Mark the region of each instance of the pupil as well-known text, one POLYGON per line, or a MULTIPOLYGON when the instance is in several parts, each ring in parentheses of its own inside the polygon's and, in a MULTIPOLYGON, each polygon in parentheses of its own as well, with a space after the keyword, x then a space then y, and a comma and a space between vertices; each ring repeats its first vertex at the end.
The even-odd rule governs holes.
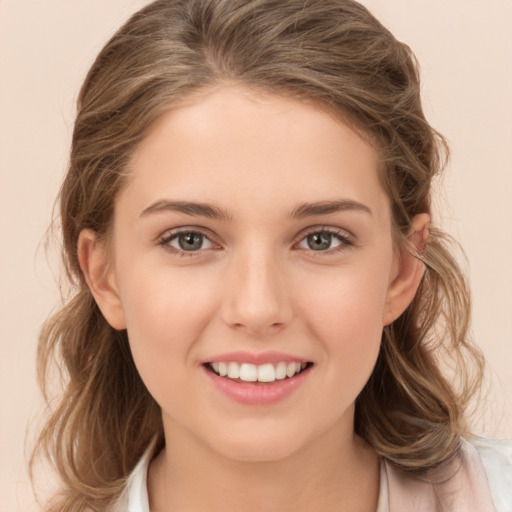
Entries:
POLYGON ((308 246, 312 249, 320 250, 324 250, 329 248, 331 244, 331 235, 327 233, 316 233, 308 236, 307 238, 308 242, 308 246))
POLYGON ((179 244, 182 249, 186 250, 199 249, 201 246, 201 235, 194 233, 188 233, 179 237, 179 244))

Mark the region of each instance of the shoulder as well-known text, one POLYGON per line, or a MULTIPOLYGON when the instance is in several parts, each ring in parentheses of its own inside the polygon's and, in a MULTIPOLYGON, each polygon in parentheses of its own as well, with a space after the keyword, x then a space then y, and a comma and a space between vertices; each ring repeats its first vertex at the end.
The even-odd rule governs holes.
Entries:
POLYGON ((393 512, 453 512, 457 511, 480 512, 512 512, 512 441, 500 441, 481 438, 473 438, 469 440, 461 439, 460 455, 448 465, 432 471, 423 478, 413 478, 400 472, 386 462, 386 468, 389 490, 389 510, 393 512))
MULTIPOLYGON (((386 494, 390 512, 432 512, 436 511, 499 512, 512 512, 512 440, 495 440, 479 437, 474 437, 468 441, 462 439, 460 456, 455 463, 453 475, 450 479, 439 479, 434 475, 430 478, 420 480, 407 477, 395 469, 389 464, 385 462, 385 470, 388 487, 386 494)), ((147 473, 153 450, 151 445, 128 478, 125 490, 111 512, 149 512, 147 489, 147 473)))
POLYGON ((110 510, 110 512, 150 512, 147 488, 147 475, 150 462, 154 453, 154 448, 155 442, 153 441, 139 461, 127 479, 125 489, 119 498, 110 510))
POLYGON ((500 440, 490 439, 482 437, 475 437, 469 440, 468 444, 474 447, 483 464, 495 506, 498 512, 512 512, 512 439, 500 440))

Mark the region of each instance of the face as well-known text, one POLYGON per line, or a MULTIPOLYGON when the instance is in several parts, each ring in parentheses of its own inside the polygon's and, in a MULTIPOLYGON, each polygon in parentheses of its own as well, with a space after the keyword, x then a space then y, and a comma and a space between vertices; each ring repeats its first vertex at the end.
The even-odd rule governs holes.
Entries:
POLYGON ((223 456, 243 460, 268 460, 286 457, 317 442, 329 442, 341 432, 352 433, 354 402, 368 379, 376 361, 391 294, 399 270, 393 253, 389 202, 378 180, 378 153, 346 125, 314 107, 289 99, 223 86, 167 112, 150 131, 132 159, 129 182, 117 197, 107 285, 95 295, 107 319, 118 329, 126 327, 134 359, 145 385, 161 407, 168 442, 187 436, 223 456))

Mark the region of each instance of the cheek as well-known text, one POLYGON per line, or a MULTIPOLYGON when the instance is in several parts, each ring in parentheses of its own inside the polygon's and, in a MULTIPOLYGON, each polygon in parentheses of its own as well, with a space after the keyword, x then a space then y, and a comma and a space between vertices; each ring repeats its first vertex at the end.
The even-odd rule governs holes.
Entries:
POLYGON ((313 323, 328 337, 332 338, 341 333, 359 338, 366 332, 382 331, 382 315, 385 307, 389 280, 391 262, 381 261, 382 265, 370 265, 363 262, 359 265, 342 267, 331 273, 316 277, 308 281, 301 292, 303 299, 303 311, 309 312, 313 323))
POLYGON ((358 394, 368 379, 374 366, 380 347, 383 326, 382 317, 385 306, 391 261, 381 261, 380 265, 364 265, 340 268, 336 270, 336 274, 320 279, 315 279, 310 282, 306 293, 301 294, 304 298, 302 309, 314 337, 322 342, 324 355, 329 366, 329 378, 334 382, 349 383, 350 393, 358 394))
POLYGON ((170 333, 179 334, 185 330, 201 327, 203 322, 208 318, 209 311, 213 308, 218 284, 213 273, 191 268, 174 269, 173 267, 160 264, 156 265, 143 261, 139 267, 120 268, 120 277, 119 282, 123 285, 120 290, 124 312, 127 318, 128 329, 133 331, 146 330, 153 331, 157 339, 161 336, 167 340, 170 333))
POLYGON ((195 361, 192 355, 196 344, 215 311, 215 286, 204 278, 190 279, 186 272, 173 272, 169 269, 155 268, 146 265, 143 270, 132 269, 119 279, 123 284, 121 294, 127 325, 127 330, 134 361, 142 378, 152 394, 158 395, 158 388, 169 385, 172 380, 178 379, 195 361))

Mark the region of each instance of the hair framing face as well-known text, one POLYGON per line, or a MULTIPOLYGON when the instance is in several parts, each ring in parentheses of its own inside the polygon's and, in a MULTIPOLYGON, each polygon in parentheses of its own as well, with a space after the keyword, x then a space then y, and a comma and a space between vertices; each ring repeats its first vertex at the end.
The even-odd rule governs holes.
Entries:
MULTIPOLYGON (((117 195, 129 178, 131 158, 148 131, 167 109, 223 82, 238 83, 245 87, 313 103, 345 119, 374 142, 382 158, 382 183, 389 197, 398 245, 408 244, 414 215, 430 212, 431 183, 442 167, 446 146, 442 137, 428 124, 422 111, 418 70, 412 51, 400 42, 361 5, 351 0, 292 0, 284 2, 269 0, 157 0, 132 16, 102 49, 88 74, 80 92, 69 167, 59 198, 64 245, 63 256, 68 275, 77 292, 64 308, 48 320, 41 332, 38 363, 42 382, 54 356, 61 360, 66 386, 61 402, 51 413, 36 450, 49 451, 64 484, 60 506, 79 510, 77 503, 86 501, 99 508, 119 493, 127 475, 155 434, 163 443, 160 411, 138 376, 128 346, 126 332, 113 329, 102 316, 86 284, 77 257, 78 238, 83 229, 93 230, 99 241, 108 239, 117 195)), ((419 473, 452 458, 458 449, 458 436, 465 430, 464 413, 467 402, 480 381, 482 358, 468 340, 469 293, 464 278, 447 245, 447 236, 433 226, 424 253, 419 256, 427 267, 418 294, 406 312, 384 330, 381 350, 375 370, 356 403, 356 431, 380 454, 406 471, 419 473), (445 350, 459 370, 461 386, 454 386, 442 373, 436 360, 445 350), (471 367, 479 369, 472 380, 471 367)))

